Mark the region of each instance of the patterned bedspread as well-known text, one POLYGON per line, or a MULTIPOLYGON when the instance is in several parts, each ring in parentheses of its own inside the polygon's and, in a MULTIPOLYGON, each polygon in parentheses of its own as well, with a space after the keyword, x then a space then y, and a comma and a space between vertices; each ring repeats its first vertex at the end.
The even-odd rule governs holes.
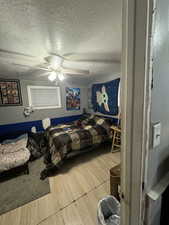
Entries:
POLYGON ((111 124, 110 120, 108 120, 104 118, 93 116, 90 117, 86 119, 81 121, 77 121, 71 124, 60 125, 54 126, 49 127, 46 131, 46 135, 48 142, 48 153, 50 153, 51 162, 55 165, 56 165, 66 157, 70 152, 84 149, 91 146, 102 143, 109 140, 110 138, 110 128, 111 124))

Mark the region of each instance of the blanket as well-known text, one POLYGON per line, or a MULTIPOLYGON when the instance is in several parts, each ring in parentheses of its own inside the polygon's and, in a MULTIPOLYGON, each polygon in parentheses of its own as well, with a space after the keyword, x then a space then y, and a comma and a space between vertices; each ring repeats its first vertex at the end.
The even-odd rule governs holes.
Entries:
POLYGON ((98 117, 94 116, 96 117, 91 117, 87 118, 84 120, 80 121, 80 125, 78 121, 70 124, 66 124, 54 126, 49 127, 46 131, 46 137, 48 141, 48 154, 50 155, 50 159, 52 164, 56 165, 64 159, 65 159, 70 152, 82 150, 88 147, 102 143, 109 140, 111 138, 111 134, 110 129, 111 123, 108 119, 98 117))
POLYGON ((23 165, 28 161, 30 157, 30 153, 28 149, 26 148, 27 142, 27 138, 24 138, 20 139, 15 142, 10 142, 10 140, 8 140, 7 144, 0 144, 0 173, 4 171, 11 170, 9 169, 15 168, 19 166, 23 165))

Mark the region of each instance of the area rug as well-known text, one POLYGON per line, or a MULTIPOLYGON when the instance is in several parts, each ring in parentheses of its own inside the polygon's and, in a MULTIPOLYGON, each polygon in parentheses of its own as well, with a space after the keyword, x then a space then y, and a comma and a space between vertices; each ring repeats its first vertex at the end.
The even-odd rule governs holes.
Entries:
POLYGON ((40 159, 39 159, 29 163, 29 175, 20 175, 14 178, 10 179, 6 181, 0 182, 0 215, 7 212, 19 207, 29 202, 39 198, 49 193, 50 191, 49 179, 44 180, 40 180, 40 173, 44 168, 43 158, 42 158, 40 159))

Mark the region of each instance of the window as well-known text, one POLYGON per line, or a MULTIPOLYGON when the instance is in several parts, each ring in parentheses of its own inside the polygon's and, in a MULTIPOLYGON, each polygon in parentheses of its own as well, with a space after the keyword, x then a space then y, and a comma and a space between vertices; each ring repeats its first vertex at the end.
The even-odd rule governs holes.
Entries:
POLYGON ((36 109, 41 109, 56 108, 60 108, 61 106, 61 100, 60 87, 41 86, 29 86, 27 87, 28 91, 28 94, 29 106, 32 107, 36 109))

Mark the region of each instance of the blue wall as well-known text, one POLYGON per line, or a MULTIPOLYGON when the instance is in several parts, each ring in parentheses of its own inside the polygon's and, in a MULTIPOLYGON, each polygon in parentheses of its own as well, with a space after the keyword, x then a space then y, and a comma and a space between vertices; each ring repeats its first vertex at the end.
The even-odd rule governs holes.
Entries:
MULTIPOLYGON (((36 120, 38 121, 34 121, 18 123, 4 125, 0 125, 0 142, 4 140, 5 139, 14 138, 24 133, 31 132, 31 128, 35 126, 37 131, 42 131, 44 130, 42 124, 42 120, 36 120)), ((62 123, 64 123, 74 121, 80 118, 82 116, 80 115, 73 115, 75 116, 70 116, 57 118, 53 118, 51 119, 51 123, 52 125, 56 125, 62 123)))

